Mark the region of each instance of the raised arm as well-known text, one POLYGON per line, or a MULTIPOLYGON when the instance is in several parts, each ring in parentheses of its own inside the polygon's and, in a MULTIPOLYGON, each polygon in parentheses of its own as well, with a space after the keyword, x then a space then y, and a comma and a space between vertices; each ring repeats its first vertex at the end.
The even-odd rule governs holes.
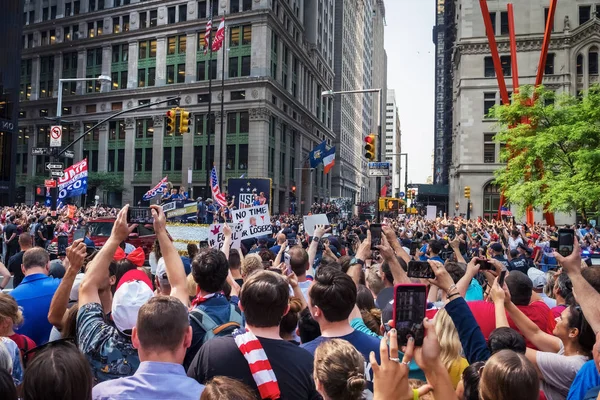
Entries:
POLYGON ((388 226, 383 226, 382 230, 387 241, 391 247, 394 251, 395 255, 403 259, 407 263, 412 260, 410 256, 403 248, 398 241, 395 233, 393 229, 388 226))
POLYGON ((53 296, 48 314, 48 321, 58 329, 62 331, 62 324, 63 318, 67 310, 71 291, 76 277, 82 266, 86 256, 86 246, 82 239, 79 239, 66 249, 67 257, 64 262, 66 272, 53 296))
POLYGON ((329 232, 332 229, 330 228, 325 229, 323 225, 316 226, 314 231, 312 240, 309 246, 308 252, 309 260, 310 271, 312 272, 314 263, 315 260, 319 242, 325 233, 329 232))
POLYGON ((394 252, 390 246, 386 236, 382 236, 382 245, 378 246, 377 247, 386 262, 388 262, 390 269, 394 279, 394 284, 400 284, 404 283, 407 284, 411 283, 411 282, 406 273, 400 264, 394 252))
POLYGON ((227 223, 225 222, 223 226, 223 233, 225 237, 223 245, 221 249, 221 250, 225 255, 226 259, 229 260, 229 256, 230 250, 232 243, 232 233, 231 229, 227 223))
POLYGON ((476 258, 472 258, 467 266, 465 273, 456 285, 457 288, 462 298, 467 295, 466 294, 471 283, 473 278, 476 276, 479 271, 479 266, 480 265, 476 264, 477 259, 476 258))
POLYGON ((184 266, 176 248, 168 235, 166 227, 166 217, 161 206, 152 205, 151 208, 154 219, 154 228, 161 250, 165 264, 166 271, 169 282, 171 286, 171 293, 170 295, 180 300, 186 307, 189 303, 189 295, 187 289, 187 284, 184 266))
MULTIPOLYGON (((368 230, 366 239, 361 242, 357 251, 355 258, 363 261, 370 257, 371 239, 371 234, 368 230)), ((360 263, 356 263, 349 266, 347 273, 353 280, 358 287, 360 280, 360 273, 363 267, 360 263)))

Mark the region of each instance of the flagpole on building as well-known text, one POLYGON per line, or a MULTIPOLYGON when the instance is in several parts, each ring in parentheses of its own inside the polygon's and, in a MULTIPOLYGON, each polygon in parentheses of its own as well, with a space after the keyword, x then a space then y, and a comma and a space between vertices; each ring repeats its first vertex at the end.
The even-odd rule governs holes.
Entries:
MULTIPOLYGON (((225 31, 224 33, 222 47, 222 67, 221 90, 221 105, 220 112, 221 116, 220 133, 220 152, 221 156, 223 155, 224 137, 224 122, 225 118, 224 111, 224 86, 225 78, 224 80, 225 70, 225 56, 226 50, 224 41, 225 35, 225 31)), ((219 177, 221 181, 221 189, 225 181, 223 173, 223 159, 224 158, 220 157, 219 173, 219 177)), ((225 151, 225 160, 228 154, 225 151)))
MULTIPOLYGON (((209 83, 208 90, 208 95, 209 99, 208 106, 207 131, 206 164, 206 194, 205 199, 211 198, 212 194, 210 180, 211 169, 210 161, 211 157, 209 156, 210 146, 210 131, 212 115, 211 113, 212 95, 212 57, 213 53, 212 48, 212 26, 213 12, 214 12, 212 3, 211 1, 210 12, 210 16, 209 21, 211 24, 211 28, 209 32, 204 32, 209 34, 208 45, 210 53, 208 64, 209 83)), ((214 151, 213 153, 213 161, 214 159, 214 151)), ((205 41, 206 44, 206 38, 205 41)))

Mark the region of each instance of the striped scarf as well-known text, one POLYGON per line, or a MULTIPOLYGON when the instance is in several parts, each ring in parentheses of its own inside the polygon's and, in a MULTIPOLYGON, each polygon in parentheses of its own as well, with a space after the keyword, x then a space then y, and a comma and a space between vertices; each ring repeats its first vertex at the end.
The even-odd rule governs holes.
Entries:
POLYGON ((235 342, 241 352, 248 363, 253 378, 258 388, 261 399, 267 399, 274 400, 279 399, 281 395, 277 379, 269 361, 263 348, 256 336, 252 332, 241 329, 237 329, 233 334, 235 342))

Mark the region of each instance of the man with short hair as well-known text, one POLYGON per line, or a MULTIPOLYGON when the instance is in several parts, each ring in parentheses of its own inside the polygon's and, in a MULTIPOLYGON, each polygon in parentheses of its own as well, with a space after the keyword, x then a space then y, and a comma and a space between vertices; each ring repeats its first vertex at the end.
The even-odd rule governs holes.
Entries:
POLYGON ((131 338, 133 346, 138 351, 140 363, 136 372, 131 376, 104 382, 97 385, 93 388, 93 399, 119 398, 158 399, 173 398, 187 400, 198 400, 205 387, 187 376, 182 365, 186 350, 190 346, 192 335, 192 330, 189 324, 187 308, 177 299, 170 296, 158 296, 152 298, 139 309, 136 324, 133 328, 131 338))
POLYGON ((13 289, 18 287, 21 283, 25 276, 23 272, 21 267, 23 263, 23 257, 24 253, 32 247, 32 240, 31 236, 27 233, 22 233, 19 237, 19 243, 21 251, 12 256, 8 261, 8 267, 9 271, 13 274, 13 289))
POLYGON ((285 234, 282 233, 278 233, 276 237, 276 245, 275 245, 268 249, 276 256, 279 252, 282 246, 286 241, 287 239, 285 234))
POLYGON ((506 258, 504 252, 504 248, 502 244, 498 242, 496 242, 491 244, 489 248, 492 258, 497 260, 503 265, 505 269, 509 269, 509 262, 506 258))
POLYGON ((4 240, 6 247, 6 251, 5 260, 8 260, 15 254, 19 251, 18 240, 18 228, 15 224, 16 215, 11 215, 8 219, 8 223, 4 229, 4 240))
POLYGON ((282 340, 279 334, 279 325, 282 318, 289 310, 289 285, 280 274, 268 271, 260 271, 253 274, 245 281, 240 294, 240 307, 244 312, 246 320, 246 330, 240 329, 231 336, 215 338, 203 345, 188 369, 188 375, 202 383, 216 376, 225 376, 239 380, 252 388, 261 398, 295 400, 320 399, 312 377, 313 359, 310 353, 289 342, 282 340))
POLYGON ((298 282, 298 286, 303 294, 306 301, 308 302, 308 291, 312 283, 312 278, 310 281, 307 277, 307 272, 310 268, 309 261, 309 256, 306 250, 300 246, 294 246, 288 251, 289 257, 290 267, 292 271, 296 274, 298 282))
POLYGON ((17 329, 17 333, 30 337, 36 344, 41 345, 48 341, 52 327, 47 318, 48 313, 52 299, 60 283, 60 280, 49 277, 49 256, 45 249, 35 247, 29 249, 23 254, 22 267, 21 266, 24 277, 20 285, 10 293, 23 310, 24 324, 17 329))
POLYGON ((42 217, 37 224, 34 231, 34 240, 35 246, 43 248, 45 248, 47 239, 46 231, 45 218, 42 217))
POLYGON ((355 330, 351 326, 348 318, 356 303, 357 293, 356 285, 350 276, 335 268, 329 267, 320 267, 317 271, 314 282, 309 291, 309 308, 313 318, 320 324, 321 336, 310 342, 302 344, 301 347, 313 354, 320 343, 334 338, 343 339, 352 344, 363 356, 365 360, 365 372, 370 390, 373 390, 373 380, 369 358, 370 353, 374 352, 377 357, 380 341, 376 338, 355 330))

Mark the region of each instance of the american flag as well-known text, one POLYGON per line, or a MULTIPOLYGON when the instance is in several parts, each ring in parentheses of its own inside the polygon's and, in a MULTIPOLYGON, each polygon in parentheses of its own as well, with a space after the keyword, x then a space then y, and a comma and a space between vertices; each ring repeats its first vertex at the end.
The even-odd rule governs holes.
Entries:
POLYGON ((212 19, 209 19, 206 25, 206 28, 204 40, 205 46, 204 50, 204 54, 206 55, 210 46, 210 40, 212 28, 212 19))
POLYGON ((213 167, 210 178, 211 178, 211 184, 212 196, 213 198, 220 206, 225 207, 227 206, 227 202, 224 194, 220 192, 219 183, 218 181, 216 167, 213 167))

